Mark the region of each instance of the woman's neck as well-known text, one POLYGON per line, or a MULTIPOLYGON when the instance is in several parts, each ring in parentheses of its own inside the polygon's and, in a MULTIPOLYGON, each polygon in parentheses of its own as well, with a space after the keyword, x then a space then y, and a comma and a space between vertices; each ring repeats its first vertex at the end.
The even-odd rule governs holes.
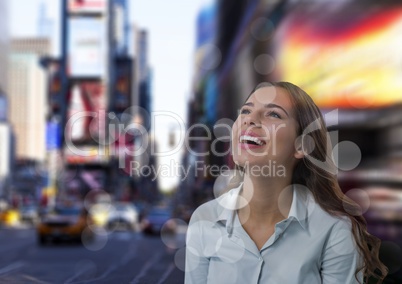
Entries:
POLYGON ((243 188, 241 195, 244 199, 248 200, 248 206, 239 210, 239 215, 244 220, 245 218, 250 221, 271 225, 275 224, 288 216, 293 197, 293 192, 290 187, 291 181, 283 177, 276 178, 268 177, 252 177, 245 173, 243 188))

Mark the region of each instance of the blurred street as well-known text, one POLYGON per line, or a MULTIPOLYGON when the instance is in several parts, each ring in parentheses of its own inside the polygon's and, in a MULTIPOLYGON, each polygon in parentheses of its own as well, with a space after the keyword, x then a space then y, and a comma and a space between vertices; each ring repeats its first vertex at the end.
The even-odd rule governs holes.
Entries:
MULTIPOLYGON (((0 248, 0 283, 174 283, 183 283, 184 272, 178 269, 184 263, 182 251, 167 247, 159 236, 147 236, 137 233, 123 231, 101 236, 97 235, 93 243, 89 246, 68 242, 49 243, 43 246, 37 244, 35 230, 28 228, 0 229, 0 236, 1 241, 0 248)), ((179 239, 184 237, 184 233, 179 233, 174 237, 179 239)))

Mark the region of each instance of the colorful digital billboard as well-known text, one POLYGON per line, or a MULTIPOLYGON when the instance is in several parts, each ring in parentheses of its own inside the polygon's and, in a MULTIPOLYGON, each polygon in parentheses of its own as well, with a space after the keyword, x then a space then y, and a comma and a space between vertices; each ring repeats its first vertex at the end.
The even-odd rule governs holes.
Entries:
POLYGON ((68 0, 68 12, 72 14, 81 14, 100 13, 105 13, 107 10, 108 1, 106 0, 68 0))
POLYGON ((92 164, 96 165, 105 164, 109 161, 109 153, 108 146, 105 147, 100 145, 96 146, 89 146, 77 145, 73 147, 69 146, 66 146, 63 151, 64 162, 69 165, 80 164, 92 164))
POLYGON ((96 144, 105 136, 106 126, 106 111, 107 105, 105 91, 105 86, 101 82, 93 81, 83 81, 73 85, 68 96, 68 106, 66 132, 65 138, 73 143, 78 142, 81 144, 96 144))
POLYGON ((65 171, 63 181, 65 185, 65 189, 68 191, 70 196, 74 194, 80 195, 84 195, 90 192, 99 192, 106 189, 106 176, 104 170, 103 170, 95 166, 91 167, 85 168, 77 168, 71 167, 65 171))
POLYGON ((402 102, 402 54, 401 50, 402 42, 402 5, 388 5, 366 1, 357 2, 353 1, 313 1, 308 5, 297 5, 286 13, 278 23, 275 35, 272 40, 274 47, 273 51, 276 62, 275 79, 290 81, 300 86, 308 92, 320 107, 366 108, 373 107, 379 107, 402 102))
POLYGON ((60 125, 59 123, 50 121, 46 123, 46 150, 48 151, 58 149, 61 147, 60 130, 60 125))

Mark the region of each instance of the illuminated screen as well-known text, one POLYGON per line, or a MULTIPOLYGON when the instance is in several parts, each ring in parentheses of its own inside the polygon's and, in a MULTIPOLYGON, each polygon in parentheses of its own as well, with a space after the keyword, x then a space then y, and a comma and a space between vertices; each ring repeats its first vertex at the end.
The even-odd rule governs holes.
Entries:
POLYGON ((69 0, 68 3, 68 11, 71 13, 79 13, 77 14, 84 13, 104 13, 107 9, 107 2, 109 1, 101 0, 69 0))
POLYGON ((341 107, 348 108, 355 107, 360 108, 384 106, 402 102, 402 6, 367 5, 356 3, 341 2, 333 1, 331 7, 329 2, 312 5, 301 5, 287 14, 278 25, 274 40, 274 55, 276 59, 276 69, 275 77, 292 82, 302 87, 314 100, 321 107, 341 107))
POLYGON ((105 189, 105 174, 103 170, 97 169, 68 169, 64 174, 64 179, 65 185, 68 190, 77 190, 78 192, 85 193, 91 191, 97 191, 105 189))
POLYGON ((103 84, 99 82, 83 81, 72 86, 68 101, 68 109, 66 131, 66 139, 72 142, 86 142, 86 144, 92 144, 98 141, 105 136, 106 106, 106 101, 105 88, 103 84))
POLYGON ((106 71, 106 34, 105 30, 106 24, 104 20, 96 18, 70 18, 69 23, 68 52, 68 68, 70 76, 79 78, 86 77, 103 77, 106 71))

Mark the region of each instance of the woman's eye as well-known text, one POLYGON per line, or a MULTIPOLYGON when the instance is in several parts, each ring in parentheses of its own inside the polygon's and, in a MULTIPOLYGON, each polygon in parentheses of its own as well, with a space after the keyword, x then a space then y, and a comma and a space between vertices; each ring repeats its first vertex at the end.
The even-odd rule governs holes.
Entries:
POLYGON ((268 111, 267 116, 276 117, 274 118, 279 118, 280 120, 281 117, 277 112, 273 111, 270 112, 269 113, 268 111))
POLYGON ((250 112, 250 110, 248 109, 244 109, 246 108, 240 110, 240 114, 249 114, 250 112))

